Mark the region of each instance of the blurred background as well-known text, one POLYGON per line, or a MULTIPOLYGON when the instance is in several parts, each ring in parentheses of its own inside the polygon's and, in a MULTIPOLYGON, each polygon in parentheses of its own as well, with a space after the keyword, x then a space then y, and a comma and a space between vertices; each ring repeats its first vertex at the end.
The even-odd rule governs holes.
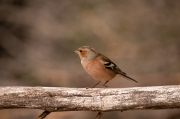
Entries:
MULTIPOLYGON (((179 61, 180 57, 180 1, 176 0, 140 0, 136 1, 116 0, 81 0, 75 1, 71 0, 38 0, 34 1, 28 0, 0 0, 0 86, 37 86, 70 87, 83 88, 92 85, 96 83, 83 69, 80 63, 79 57, 72 52, 81 46, 86 45, 92 46, 98 51, 107 56, 113 61, 125 72, 131 77, 137 80, 138 84, 131 82, 121 78, 116 78, 108 83, 109 87, 114 88, 139 87, 150 86, 176 85, 180 84, 180 65, 179 61)), ((103 115, 101 119, 153 119, 180 119, 180 109, 172 109, 170 110, 147 110, 119 112, 108 112, 103 115)), ((43 110, 13 109, 11 110, 0 110, 0 119, 35 119, 43 110)), ((93 119, 98 112, 57 112, 49 115, 46 119, 93 119)))

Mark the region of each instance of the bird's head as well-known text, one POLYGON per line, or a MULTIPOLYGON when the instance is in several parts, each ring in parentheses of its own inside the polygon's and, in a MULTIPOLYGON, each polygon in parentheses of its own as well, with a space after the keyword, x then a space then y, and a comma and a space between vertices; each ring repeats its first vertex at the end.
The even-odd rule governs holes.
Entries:
POLYGON ((79 48, 77 48, 79 49, 73 52, 77 54, 78 54, 81 60, 89 60, 95 58, 98 54, 95 50, 95 49, 89 46, 83 46, 79 48))

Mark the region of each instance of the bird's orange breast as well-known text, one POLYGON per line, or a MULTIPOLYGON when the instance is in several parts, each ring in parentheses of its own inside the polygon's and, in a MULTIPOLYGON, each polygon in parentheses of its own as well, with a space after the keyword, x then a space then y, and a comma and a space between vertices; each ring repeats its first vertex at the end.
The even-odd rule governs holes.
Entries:
POLYGON ((113 79, 116 75, 116 73, 110 70, 105 68, 104 64, 101 64, 103 63, 98 60, 94 59, 93 60, 89 60, 81 61, 81 63, 86 72, 95 79, 101 81, 107 81, 113 79))

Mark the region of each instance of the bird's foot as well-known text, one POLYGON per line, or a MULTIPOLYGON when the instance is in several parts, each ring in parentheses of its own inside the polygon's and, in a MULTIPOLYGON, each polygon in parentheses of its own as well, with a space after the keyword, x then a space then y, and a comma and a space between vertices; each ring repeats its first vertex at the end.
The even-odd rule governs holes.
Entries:
POLYGON ((99 82, 92 86, 91 88, 93 88, 98 87, 98 86, 100 82, 99 80, 99 82))
POLYGON ((98 86, 89 86, 91 87, 86 87, 86 89, 93 88, 98 88, 98 86))
POLYGON ((106 85, 102 85, 103 87, 108 88, 108 86, 106 85))
POLYGON ((106 81, 102 86, 106 87, 107 88, 109 86, 105 85, 110 81, 106 81))

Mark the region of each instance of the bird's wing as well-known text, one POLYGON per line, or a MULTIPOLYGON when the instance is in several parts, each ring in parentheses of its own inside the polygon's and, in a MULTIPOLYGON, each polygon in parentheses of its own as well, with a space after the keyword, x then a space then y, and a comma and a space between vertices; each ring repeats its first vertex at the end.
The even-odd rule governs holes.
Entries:
POLYGON ((137 81, 127 76, 126 73, 125 73, 122 71, 121 70, 119 67, 108 58, 105 56, 101 54, 98 55, 100 56, 98 56, 104 65, 105 67, 106 68, 113 71, 114 72, 123 76, 124 78, 129 79, 132 81, 137 82, 135 83, 139 83, 137 81))
POLYGON ((104 65, 105 67, 106 68, 113 71, 118 74, 126 75, 126 73, 122 72, 120 68, 108 58, 105 56, 101 54, 99 55, 100 59, 104 65))

